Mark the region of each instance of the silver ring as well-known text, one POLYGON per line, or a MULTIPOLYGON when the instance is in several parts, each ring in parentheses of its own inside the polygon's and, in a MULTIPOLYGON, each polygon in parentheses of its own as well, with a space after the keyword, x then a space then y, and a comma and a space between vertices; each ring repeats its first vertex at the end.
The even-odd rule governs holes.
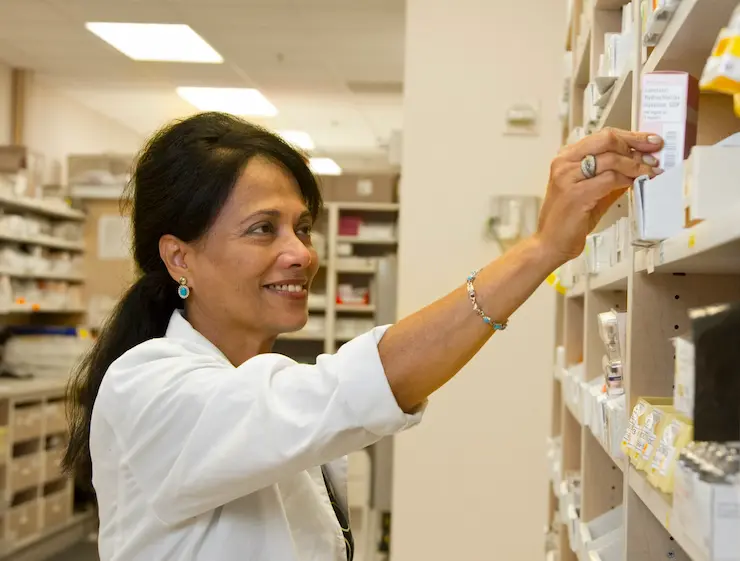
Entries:
POLYGON ((596 159, 594 155, 589 154, 582 159, 580 166, 582 173, 586 179, 594 178, 597 174, 597 170, 596 159))

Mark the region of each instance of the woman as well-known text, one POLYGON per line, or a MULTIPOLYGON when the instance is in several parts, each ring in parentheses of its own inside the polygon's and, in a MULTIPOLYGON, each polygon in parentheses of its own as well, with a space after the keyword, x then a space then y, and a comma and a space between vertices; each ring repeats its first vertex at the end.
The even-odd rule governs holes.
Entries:
POLYGON ((205 561, 325 561, 351 558, 352 541, 346 520, 346 464, 344 456, 419 422, 427 397, 454 376, 556 267, 583 251, 585 236, 636 176, 659 172, 651 155, 662 147, 660 138, 620 131, 603 132, 565 149, 555 160, 537 234, 473 275, 458 289, 393 326, 377 328, 309 367, 270 352, 278 335, 301 329, 307 320, 307 292, 319 266, 310 233, 322 205, 320 192, 303 156, 274 135, 231 116, 206 112, 167 127, 151 139, 138 160, 131 183, 134 256, 142 275, 122 299, 72 386, 72 436, 65 460, 66 467, 93 481, 100 514, 99 547, 102 561, 200 560, 205 561))

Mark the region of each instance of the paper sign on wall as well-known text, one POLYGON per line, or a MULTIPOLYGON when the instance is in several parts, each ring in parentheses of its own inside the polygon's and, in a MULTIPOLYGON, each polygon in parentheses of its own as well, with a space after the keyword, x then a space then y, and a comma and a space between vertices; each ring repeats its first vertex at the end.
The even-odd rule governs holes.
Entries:
POLYGON ((101 216, 98 221, 98 258, 102 260, 118 260, 130 258, 131 238, 131 227, 130 218, 112 214, 101 216))

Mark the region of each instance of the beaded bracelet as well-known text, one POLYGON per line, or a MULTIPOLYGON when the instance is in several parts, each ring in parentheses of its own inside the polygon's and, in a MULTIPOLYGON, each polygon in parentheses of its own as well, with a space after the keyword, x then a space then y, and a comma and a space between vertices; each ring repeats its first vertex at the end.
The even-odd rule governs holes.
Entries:
POLYGON ((479 269, 472 272, 467 279, 467 291, 474 310, 483 320, 486 324, 490 325, 493 330, 502 330, 507 329, 508 321, 501 323, 495 322, 488 316, 485 313, 478 304, 475 289, 473 283, 481 269, 479 269))

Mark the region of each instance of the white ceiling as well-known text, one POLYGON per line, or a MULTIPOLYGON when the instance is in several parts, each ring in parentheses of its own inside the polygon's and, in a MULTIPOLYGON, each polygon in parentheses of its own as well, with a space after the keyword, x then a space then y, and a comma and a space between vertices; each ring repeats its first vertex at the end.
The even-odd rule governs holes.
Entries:
POLYGON ((346 168, 370 168, 387 165, 387 143, 392 131, 402 128, 402 95, 405 4, 403 0, 0 0, 0 59, 11 65, 32 69, 41 78, 87 106, 122 123, 145 136, 167 121, 196 111, 174 93, 175 86, 257 87, 279 110, 279 116, 260 122, 274 129, 295 129, 307 131, 317 144, 316 154, 333 156, 346 168), (83 28, 86 21, 187 23, 225 58, 224 65, 134 62, 83 28))

